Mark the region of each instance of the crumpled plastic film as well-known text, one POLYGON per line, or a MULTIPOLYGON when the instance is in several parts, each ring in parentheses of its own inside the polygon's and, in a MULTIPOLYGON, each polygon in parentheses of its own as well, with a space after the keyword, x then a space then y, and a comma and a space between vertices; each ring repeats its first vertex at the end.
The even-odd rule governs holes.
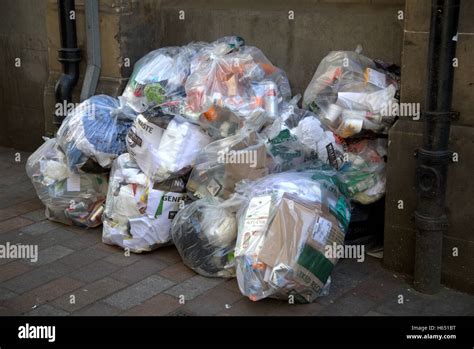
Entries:
POLYGON ((170 232, 172 220, 187 198, 184 192, 185 184, 183 180, 179 178, 160 183, 153 184, 149 179, 138 167, 129 154, 123 154, 116 159, 111 174, 108 194, 104 214, 104 222, 102 239, 104 243, 120 246, 135 253, 150 251, 171 242, 171 236, 170 232))
POLYGON ((96 227, 102 223, 101 218, 107 191, 107 176, 103 174, 79 174, 71 173, 67 167, 65 154, 60 149, 54 137, 45 141, 27 160, 26 171, 34 186, 39 198, 46 207, 46 215, 48 219, 69 225, 76 225, 88 227, 96 227))
POLYGON ((90 98, 83 102, 70 113, 63 122, 57 133, 57 140, 59 145, 66 154, 69 169, 74 172, 81 170, 85 172, 90 172, 87 167, 93 163, 97 163, 101 167, 107 169, 111 167, 114 159, 119 155, 126 152, 126 146, 125 137, 136 116, 133 111, 125 106, 116 98, 104 95, 98 95, 90 98))
POLYGON ((338 259, 325 255, 325 247, 334 243, 343 244, 345 235, 350 219, 350 203, 340 192, 335 172, 327 167, 320 167, 299 172, 291 171, 270 175, 256 182, 242 183, 236 191, 247 200, 238 213, 238 235, 235 252, 238 284, 242 293, 254 301, 269 297, 288 300, 291 295, 295 302, 303 303, 312 302, 315 298, 328 292, 331 272, 338 259))
POLYGON ((284 71, 274 66, 258 48, 242 45, 230 44, 228 40, 219 40, 201 50, 195 57, 191 65, 191 73, 186 82, 185 86, 188 104, 193 111, 201 113, 207 112, 214 105, 228 108, 245 116, 257 109, 264 109, 270 117, 278 116, 278 103, 291 97, 291 91, 289 82, 284 71))
POLYGON ((193 202, 180 210, 173 221, 172 230, 172 237, 175 245, 185 264, 199 274, 210 277, 222 277, 229 278, 235 276, 235 266, 234 255, 235 241, 237 234, 237 224, 235 215, 236 207, 222 202, 216 198, 208 197, 193 202))
POLYGON ((304 94, 303 107, 312 110, 321 120, 327 126, 338 135, 345 138, 358 134, 365 130, 369 130, 376 133, 386 133, 396 117, 390 114, 391 103, 397 103, 398 77, 394 74, 385 70, 384 66, 354 51, 332 51, 322 60, 304 94))
POLYGON ((131 129, 127 137, 127 147, 132 157, 137 163, 140 169, 153 181, 163 181, 173 177, 178 177, 184 175, 190 171, 200 150, 211 142, 211 138, 198 126, 177 115, 166 120, 162 117, 148 117, 140 113, 131 129))

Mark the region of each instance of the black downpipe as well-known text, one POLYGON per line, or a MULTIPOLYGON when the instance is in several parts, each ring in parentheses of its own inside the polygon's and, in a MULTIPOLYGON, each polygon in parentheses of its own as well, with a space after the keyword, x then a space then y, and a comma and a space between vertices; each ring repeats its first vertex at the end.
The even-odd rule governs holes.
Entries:
POLYGON ((442 249, 443 235, 448 225, 445 202, 448 164, 452 161, 452 154, 448 149, 451 120, 458 114, 451 110, 452 102, 454 69, 453 62, 455 56, 458 25, 460 0, 432 0, 431 22, 429 42, 427 92, 424 119, 423 146, 417 152, 416 182, 418 201, 415 213, 415 220, 417 229, 414 280, 414 286, 419 292, 434 294, 439 290, 441 281, 442 249))
MULTIPOLYGON (((58 51, 58 59, 62 64, 63 68, 63 72, 56 84, 55 89, 55 95, 56 103, 66 104, 72 101, 72 90, 78 81, 79 75, 79 63, 81 59, 81 53, 77 45, 75 0, 58 0, 58 11, 60 27, 60 33, 61 47, 58 51)), ((60 125, 65 118, 64 114, 58 115, 54 113, 54 124, 60 125)), ((69 108, 58 108, 66 110, 69 108)))

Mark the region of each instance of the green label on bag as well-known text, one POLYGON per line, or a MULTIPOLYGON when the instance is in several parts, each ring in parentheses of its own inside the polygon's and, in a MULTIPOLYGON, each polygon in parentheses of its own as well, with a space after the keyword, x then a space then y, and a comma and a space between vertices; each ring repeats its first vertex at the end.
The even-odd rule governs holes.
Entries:
POLYGON ((298 259, 297 263, 308 270, 315 276, 324 284, 325 284, 333 269, 334 265, 319 251, 306 244, 305 244, 301 253, 298 259))
POLYGON ((164 202, 164 198, 166 194, 166 192, 164 192, 160 200, 160 202, 158 206, 154 216, 156 217, 162 215, 164 202))
POLYGON ((286 130, 282 130, 276 137, 271 140, 270 141, 271 144, 275 145, 280 144, 286 142, 290 140, 296 140, 296 137, 292 135, 288 129, 284 129, 286 130))

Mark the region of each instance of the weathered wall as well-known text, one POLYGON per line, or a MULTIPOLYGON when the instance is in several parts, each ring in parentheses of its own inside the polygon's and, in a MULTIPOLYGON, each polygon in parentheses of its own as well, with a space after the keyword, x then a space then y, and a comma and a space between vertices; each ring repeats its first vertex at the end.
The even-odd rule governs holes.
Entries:
POLYGON ((46 4, 38 0, 33 7, 30 0, 2 0, 0 4, 0 118, 1 122, 0 133, 0 146, 7 146, 22 149, 33 149, 43 142, 41 137, 44 133, 43 100, 43 87, 48 73, 48 66, 47 51, 48 45, 45 28, 45 20, 46 4), (22 64, 16 68, 15 63, 15 58, 20 58, 22 64))
POLYGON ((198 40, 211 41, 226 35, 238 35, 244 38, 247 44, 260 48, 273 63, 285 70, 290 80, 294 93, 303 93, 322 58, 332 50, 354 50, 358 44, 362 45, 364 53, 371 57, 377 57, 400 64, 403 23, 397 19, 397 10, 403 10, 404 1, 318 1, 314 0, 240 1, 171 0, 162 2, 162 23, 159 44, 163 46, 181 44, 198 40), (293 11, 295 19, 289 20, 289 11, 293 11), (184 11, 184 20, 179 18, 180 10, 184 11))
MULTIPOLYGON (((461 113, 459 120, 453 122, 450 135, 450 150, 458 153, 459 161, 450 165, 448 177, 447 198, 446 203, 450 221, 450 225, 444 237, 442 280, 446 285, 474 293, 474 237, 472 225, 474 218, 474 183, 471 178, 474 168, 474 117, 472 111, 474 100, 474 63, 472 58, 474 54, 474 1, 462 1, 461 5, 457 52, 459 66, 455 69, 454 84, 453 109, 461 113), (455 246, 458 250, 458 256, 452 255, 455 246)), ((421 146, 423 119, 412 121, 404 119, 397 122, 390 132, 389 141, 389 153, 385 224, 385 243, 384 262, 388 267, 411 274, 414 268, 415 230, 413 215, 416 205, 416 196, 414 179, 415 167, 414 151, 421 146), (399 200, 403 200, 403 209, 398 208, 399 200)), ((402 83, 401 92, 402 102, 419 102, 424 105, 424 93, 426 86, 426 70, 430 17, 430 0, 408 0, 406 6, 406 10, 402 62, 402 83)))

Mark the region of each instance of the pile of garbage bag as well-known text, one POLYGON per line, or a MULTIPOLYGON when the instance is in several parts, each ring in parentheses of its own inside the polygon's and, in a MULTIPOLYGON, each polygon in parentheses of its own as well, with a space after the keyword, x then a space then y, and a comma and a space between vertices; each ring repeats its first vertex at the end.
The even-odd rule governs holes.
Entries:
POLYGON ((171 224, 180 207, 185 205, 185 182, 180 178, 174 179, 159 183, 153 183, 139 168, 128 153, 120 155, 115 161, 110 176, 109 186, 104 214, 104 223, 102 241, 107 244, 117 245, 136 253, 153 250, 161 246, 169 244, 171 240, 171 224))
POLYGON ((235 252, 238 284, 242 294, 255 301, 269 297, 289 300, 289 296, 294 297, 294 301, 302 303, 311 302, 326 290, 330 281, 330 274, 338 259, 325 256, 325 246, 335 243, 343 245, 345 232, 350 220, 350 203, 340 191, 335 180, 335 171, 331 170, 317 169, 298 172, 292 171, 273 174, 254 182, 242 183, 237 190, 247 199, 238 214, 238 234, 235 252))
POLYGON ((307 303, 328 292, 331 281, 331 272, 338 259, 327 253, 327 246, 343 245, 350 221, 351 202, 367 205, 381 199, 385 192, 386 133, 395 119, 390 113, 390 104, 398 101, 399 72, 396 67, 366 57, 355 51, 332 51, 322 60, 303 96, 302 107, 298 106, 301 95, 292 96, 289 81, 284 71, 272 64, 258 48, 248 46, 239 36, 227 36, 210 43, 195 42, 182 46, 160 48, 149 53, 136 62, 128 83, 121 97, 98 95, 85 100, 67 116, 54 139, 48 139, 28 160, 26 169, 50 220, 93 228, 103 223, 102 242, 136 253, 148 252, 174 243, 185 265, 204 276, 229 278, 236 277, 242 294, 255 301, 269 297, 307 303))
POLYGON ((48 219, 68 225, 75 225, 87 227, 96 227, 102 223, 102 205, 106 199, 108 175, 104 174, 83 173, 77 174, 70 172, 66 162, 66 156, 59 147, 55 138, 45 140, 45 142, 28 158, 26 165, 26 171, 35 188, 38 196, 46 208, 45 214, 48 219))
POLYGON ((387 150, 386 134, 397 117, 392 114, 393 106, 399 102, 399 88, 400 72, 399 67, 379 60, 374 60, 364 56, 358 51, 332 51, 322 60, 304 94, 303 106, 314 112, 317 118, 334 133, 335 139, 328 150, 328 161, 338 172, 338 177, 343 185, 344 194, 356 202, 363 204, 370 204, 380 199, 385 193, 385 165, 387 150))
POLYGON ((66 154, 68 166, 72 172, 85 172, 96 171, 98 166, 104 169, 109 169, 112 165, 114 159, 119 155, 126 152, 126 146, 125 137, 136 116, 132 110, 124 105, 119 99, 104 95, 97 95, 86 100, 78 106, 66 117, 58 131, 57 136, 57 140, 60 146, 66 154))

